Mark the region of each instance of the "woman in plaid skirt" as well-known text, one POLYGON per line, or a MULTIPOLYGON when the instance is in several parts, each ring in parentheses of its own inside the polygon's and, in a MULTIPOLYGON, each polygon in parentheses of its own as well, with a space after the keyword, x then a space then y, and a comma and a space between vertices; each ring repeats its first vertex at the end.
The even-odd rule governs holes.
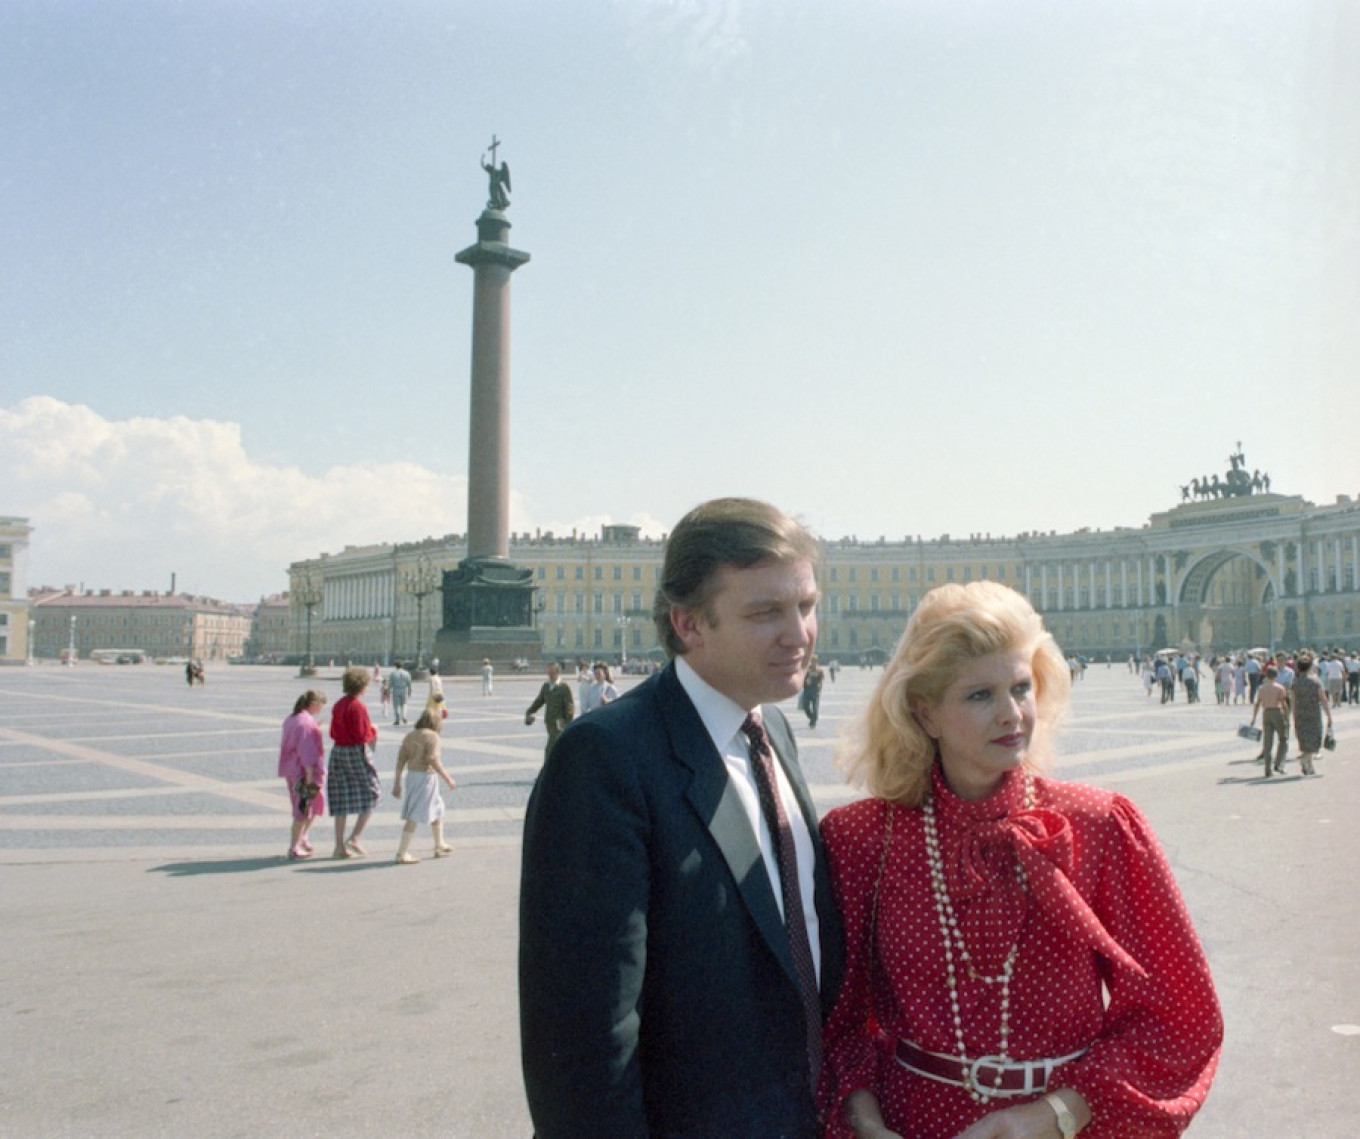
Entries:
POLYGON ((335 821, 335 858, 349 858, 367 853, 359 839, 381 794, 378 776, 370 758, 369 750, 377 735, 361 697, 369 682, 367 669, 351 666, 343 672, 342 685, 345 695, 336 703, 331 716, 330 733, 334 746, 331 754, 327 795, 330 812, 335 821), (351 814, 357 815, 353 830, 346 840, 346 819, 351 814))

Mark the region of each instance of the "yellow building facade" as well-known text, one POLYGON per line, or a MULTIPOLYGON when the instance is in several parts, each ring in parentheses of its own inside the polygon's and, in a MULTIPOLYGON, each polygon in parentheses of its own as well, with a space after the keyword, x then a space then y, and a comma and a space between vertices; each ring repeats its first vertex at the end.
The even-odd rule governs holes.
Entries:
MULTIPOLYGON (((1299 497, 1266 494, 1180 504, 1138 528, 900 541, 825 540, 820 575, 819 654, 849 663, 888 655, 925 592, 944 583, 992 579, 1027 594, 1067 653, 1120 658, 1173 646, 1206 654, 1255 647, 1360 647, 1360 504, 1343 495, 1331 506, 1316 506, 1299 497)), ((309 612, 311 647, 316 660, 389 661, 427 655, 442 621, 438 590, 417 595, 422 572, 452 570, 467 553, 461 534, 417 543, 351 548, 289 567, 289 650, 299 658, 305 650, 309 612)), ((510 559, 534 574, 535 618, 547 659, 661 657, 650 615, 664 553, 664 540, 643 539, 634 526, 608 526, 598 536, 511 535, 510 559)))

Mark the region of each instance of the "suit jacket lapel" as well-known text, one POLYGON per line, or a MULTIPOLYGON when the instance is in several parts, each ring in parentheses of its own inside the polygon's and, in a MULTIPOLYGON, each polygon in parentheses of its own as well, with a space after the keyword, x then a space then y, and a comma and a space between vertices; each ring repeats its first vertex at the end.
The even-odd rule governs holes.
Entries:
POLYGON ((766 867, 748 817, 724 763, 696 710, 670 666, 659 677, 660 702, 676 760, 693 774, 686 793, 691 804, 721 852, 752 920, 792 980, 797 981, 790 946, 766 867))
POLYGON ((766 715, 765 720, 767 731, 776 756, 793 790, 820 858, 819 822, 816 810, 800 768, 791 762, 791 757, 797 753, 786 719, 781 715, 766 715))

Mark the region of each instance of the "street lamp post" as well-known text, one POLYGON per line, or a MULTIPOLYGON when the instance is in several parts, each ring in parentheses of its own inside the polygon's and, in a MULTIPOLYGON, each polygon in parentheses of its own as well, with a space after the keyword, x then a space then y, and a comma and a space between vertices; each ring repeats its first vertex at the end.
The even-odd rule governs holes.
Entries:
POLYGON ((313 610, 321 604, 324 596, 322 589, 317 585, 310 574, 304 574, 298 581, 295 591, 296 599, 305 609, 306 617, 305 646, 304 651, 305 659, 299 675, 303 677, 314 676, 316 672, 311 647, 313 610))
POLYGON ((417 606, 415 668, 418 673, 422 670, 424 632, 423 623, 423 606, 425 597, 441 589, 441 576, 427 555, 422 554, 416 560, 414 567, 402 573, 399 580, 401 591, 415 598, 417 606))
POLYGON ((629 624, 630 619, 626 616, 621 616, 616 619, 616 623, 619 627, 620 631, 621 665, 626 666, 628 661, 627 654, 627 644, 629 624))
POLYGON ((28 620, 28 642, 27 663, 30 667, 34 665, 35 661, 35 642, 36 622, 33 618, 28 620))

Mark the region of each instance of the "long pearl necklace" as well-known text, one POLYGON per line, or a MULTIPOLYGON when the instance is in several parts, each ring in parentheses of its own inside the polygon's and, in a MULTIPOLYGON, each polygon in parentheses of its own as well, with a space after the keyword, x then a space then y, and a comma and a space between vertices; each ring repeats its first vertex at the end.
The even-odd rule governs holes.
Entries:
MULTIPOLYGON (((961 1080, 975 1103, 986 1104, 1001 1086, 1003 1066, 1011 1062, 1009 1052, 1010 1012, 1010 987, 1018 954, 1018 937, 1009 949, 1000 972, 994 975, 984 974, 975 967, 964 940, 948 890, 936 823, 933 794, 927 796, 922 807, 927 858, 935 906, 945 948, 946 974, 956 1046, 961 1068, 961 1080), (973 1078, 973 1063, 968 1058, 963 1033, 959 992, 959 979, 955 963, 955 953, 971 980, 1000 987, 999 1049, 994 1059, 999 1063, 991 1090, 978 1087, 973 1078)), ((1025 775, 1024 807, 1029 810, 1034 804, 1034 788, 1031 776, 1025 775)), ((1018 882, 1022 890, 1026 887, 1023 871, 1017 861, 1015 869, 1018 882)))

